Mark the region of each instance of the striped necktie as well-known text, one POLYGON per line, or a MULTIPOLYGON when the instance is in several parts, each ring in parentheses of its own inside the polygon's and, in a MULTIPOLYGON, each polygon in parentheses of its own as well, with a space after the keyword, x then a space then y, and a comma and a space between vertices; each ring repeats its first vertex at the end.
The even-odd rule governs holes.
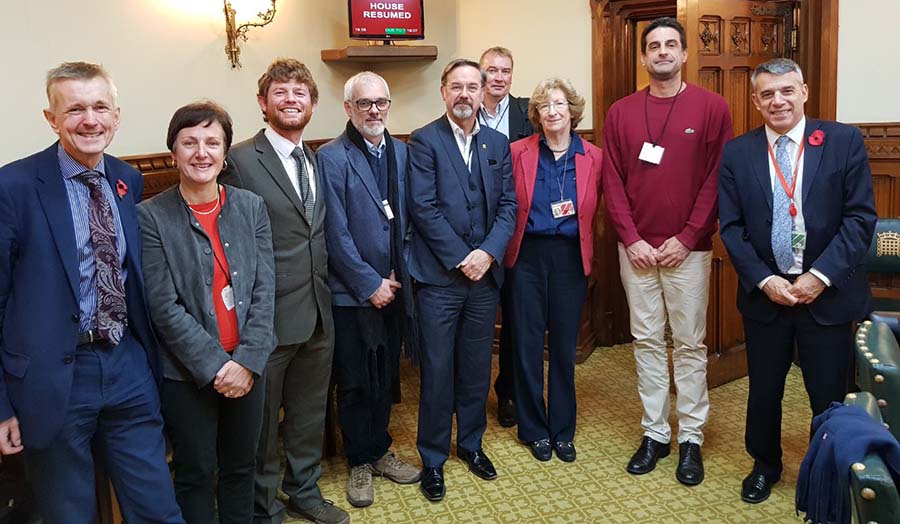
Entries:
POLYGON ((315 202, 310 186, 309 174, 307 170, 305 155, 301 147, 297 146, 291 154, 297 166, 298 182, 301 200, 303 201, 305 215, 308 221, 312 221, 315 202))

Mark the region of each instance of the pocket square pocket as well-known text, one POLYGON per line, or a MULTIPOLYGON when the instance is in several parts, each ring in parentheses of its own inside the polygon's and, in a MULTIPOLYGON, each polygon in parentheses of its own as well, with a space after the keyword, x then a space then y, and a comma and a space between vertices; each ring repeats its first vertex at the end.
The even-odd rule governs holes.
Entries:
POLYGON ((492 159, 488 159, 488 162, 489 166, 492 166, 497 164, 497 160, 492 159))

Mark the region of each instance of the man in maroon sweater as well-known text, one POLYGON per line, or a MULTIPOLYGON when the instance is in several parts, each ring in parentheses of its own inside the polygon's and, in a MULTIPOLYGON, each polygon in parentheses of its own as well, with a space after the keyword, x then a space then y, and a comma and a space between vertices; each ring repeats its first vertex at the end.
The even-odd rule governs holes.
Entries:
POLYGON ((707 348, 704 344, 712 241, 716 225, 716 177, 723 147, 733 134, 728 106, 723 97, 682 81, 681 69, 687 58, 685 30, 674 18, 661 18, 653 21, 642 33, 642 62, 650 77, 649 87, 617 101, 609 110, 603 131, 604 157, 603 185, 609 216, 619 236, 620 272, 629 305, 640 396, 643 404, 643 441, 626 468, 632 474, 645 474, 654 469, 657 460, 670 454, 668 357, 664 333, 667 311, 674 343, 673 360, 677 399, 679 462, 675 477, 686 486, 701 483, 704 473, 700 449, 709 406, 706 381, 707 348))

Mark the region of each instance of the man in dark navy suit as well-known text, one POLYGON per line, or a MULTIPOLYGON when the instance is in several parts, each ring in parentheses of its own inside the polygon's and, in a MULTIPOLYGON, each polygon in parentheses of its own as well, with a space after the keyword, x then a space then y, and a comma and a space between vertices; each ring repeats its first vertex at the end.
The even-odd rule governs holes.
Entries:
POLYGON ((508 141, 504 135, 477 123, 477 111, 484 95, 485 78, 476 62, 459 58, 446 66, 441 77, 441 94, 447 108, 447 113, 409 136, 410 171, 408 185, 409 214, 414 230, 411 243, 410 274, 418 283, 417 295, 422 339, 421 389, 417 444, 424 468, 420 489, 429 500, 440 501, 445 493, 443 465, 449 455, 453 413, 457 419, 457 453, 475 474, 489 481, 498 475, 482 449, 481 440, 486 427, 485 405, 490 383, 493 328, 503 277, 502 258, 514 228, 516 206, 508 141))
POLYGON ((853 349, 851 323, 869 312, 870 292, 862 264, 872 237, 876 220, 871 174, 861 133, 856 128, 835 122, 807 119, 803 109, 809 93, 798 65, 789 59, 775 59, 758 66, 752 75, 753 99, 766 124, 729 142, 724 149, 719 178, 720 233, 740 280, 736 299, 744 321, 749 377, 749 389, 745 442, 755 466, 743 482, 741 498, 748 503, 759 503, 769 497, 771 485, 778 481, 782 472, 781 407, 785 381, 796 347, 813 415, 823 412, 832 401, 841 401, 847 390, 848 367, 853 349))
POLYGON ((48 73, 46 88, 50 106, 43 113, 60 140, 43 151, 0 168, 0 360, 3 372, 0 388, 0 451, 5 455, 23 451, 32 487, 41 501, 37 510, 47 524, 96 522, 97 515, 92 448, 108 469, 126 523, 182 523, 167 465, 155 373, 158 366, 155 341, 145 307, 141 262, 141 246, 135 210, 142 193, 142 175, 125 163, 104 153, 120 124, 116 90, 108 73, 98 65, 75 62, 62 64, 48 73))

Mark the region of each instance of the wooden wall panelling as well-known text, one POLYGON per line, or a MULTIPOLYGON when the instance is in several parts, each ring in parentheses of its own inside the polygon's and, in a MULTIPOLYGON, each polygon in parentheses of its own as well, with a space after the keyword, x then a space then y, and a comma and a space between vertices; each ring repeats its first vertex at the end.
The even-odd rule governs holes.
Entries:
MULTIPOLYGON (((879 217, 887 217, 896 218, 900 217, 900 122, 892 123, 867 123, 855 124, 863 133, 873 178, 876 207, 879 217)), ((900 275, 881 273, 883 274, 870 274, 873 296, 884 298, 900 298, 900 275)))

